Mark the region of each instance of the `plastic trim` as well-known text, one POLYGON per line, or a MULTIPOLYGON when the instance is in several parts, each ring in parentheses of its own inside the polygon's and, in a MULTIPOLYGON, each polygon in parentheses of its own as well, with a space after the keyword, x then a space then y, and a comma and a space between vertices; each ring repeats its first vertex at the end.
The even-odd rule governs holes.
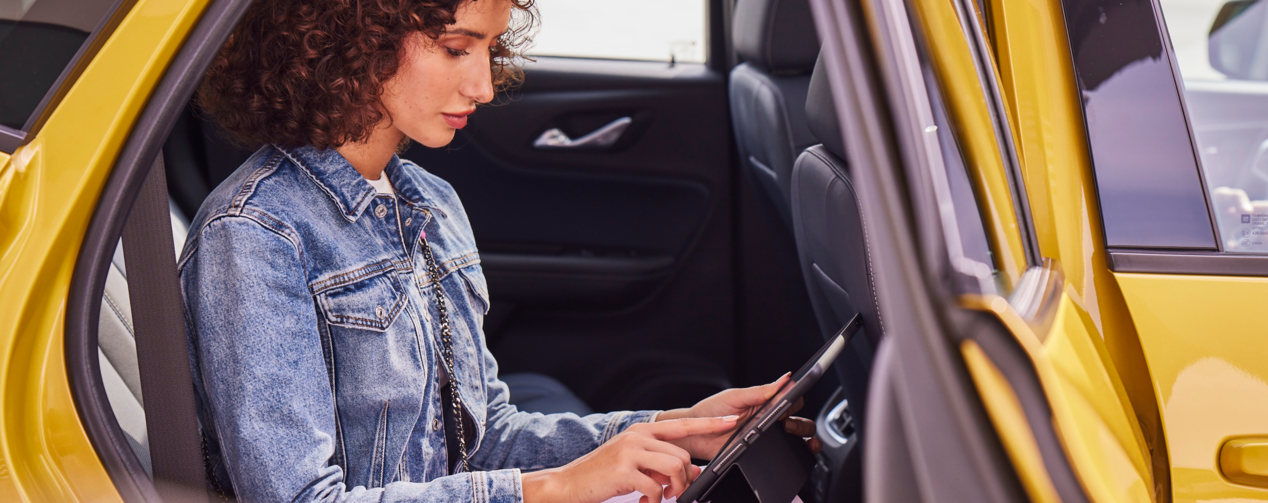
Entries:
POLYGON ((26 133, 4 126, 0 126, 0 151, 11 153, 24 142, 26 133))
POLYGON ((960 16, 960 21, 975 61, 983 94, 988 98, 988 107, 994 126, 1002 162, 1011 185, 1011 194, 1027 264, 1032 267, 1040 266, 1042 262, 1027 192, 1015 143, 997 76, 997 67, 989 41, 985 38, 975 1, 957 0, 955 5, 960 16))
POLYGON ((1198 275, 1268 277, 1268 256, 1260 255, 1239 255, 1224 253, 1202 252, 1163 252, 1111 250, 1110 254, 1112 271, 1119 273, 1156 273, 1198 275))
POLYGON ((209 66, 250 4, 250 0, 220 0, 209 5, 151 96, 103 189, 76 262, 67 303, 65 334, 65 356, 69 381, 78 414, 87 434, 116 488, 125 501, 160 501, 155 486, 132 451, 113 413, 102 383, 97 352, 100 303, 110 262, 128 216, 144 181, 178 115, 192 96, 209 66))

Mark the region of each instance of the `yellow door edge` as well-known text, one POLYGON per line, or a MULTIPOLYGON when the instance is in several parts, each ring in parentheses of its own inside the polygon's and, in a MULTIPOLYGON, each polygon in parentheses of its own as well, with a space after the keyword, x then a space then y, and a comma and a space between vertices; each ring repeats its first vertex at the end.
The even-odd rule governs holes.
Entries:
POLYGON ((999 436, 1005 451, 1013 465, 1024 489, 1031 501, 1045 503, 1061 501, 1042 458, 1034 433, 1030 427, 1016 393, 1004 376, 975 341, 966 339, 960 346, 969 373, 977 389, 987 413, 999 436))
POLYGON ((960 296, 960 304, 964 308, 993 314, 1014 337, 1031 362, 1052 414, 1051 421, 1056 438, 1070 464, 1075 477, 1091 501, 1135 501, 1156 500, 1156 495, 1148 493, 1141 495, 1136 487, 1118 487, 1113 483, 1137 477, 1143 479, 1153 474, 1124 475, 1123 471, 1132 471, 1113 450, 1122 446, 1108 437, 1098 436, 1104 423, 1088 405, 1087 400, 1062 377, 1047 354, 1047 349, 1025 318, 1020 315, 1006 299, 997 295, 980 295, 968 294, 960 296), (1114 474, 1104 473, 1112 467, 1114 474))

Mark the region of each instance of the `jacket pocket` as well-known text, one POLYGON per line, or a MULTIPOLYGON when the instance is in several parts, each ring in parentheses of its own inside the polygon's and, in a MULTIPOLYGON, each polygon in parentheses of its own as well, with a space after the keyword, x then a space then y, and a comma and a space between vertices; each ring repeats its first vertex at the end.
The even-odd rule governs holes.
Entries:
POLYGON ((382 332, 386 331, 400 314, 404 307, 405 297, 392 268, 379 273, 328 289, 317 295, 317 300, 328 323, 332 325, 382 332))
POLYGON ((481 315, 487 315, 490 305, 489 295, 485 276, 483 274, 481 266, 477 264, 460 269, 458 272, 466 286, 470 297, 472 298, 472 307, 479 309, 481 315))

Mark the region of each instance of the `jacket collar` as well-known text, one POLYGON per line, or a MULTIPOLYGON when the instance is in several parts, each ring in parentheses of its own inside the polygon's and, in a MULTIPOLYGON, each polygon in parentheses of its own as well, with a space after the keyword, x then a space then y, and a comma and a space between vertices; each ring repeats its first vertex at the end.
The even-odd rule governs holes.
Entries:
MULTIPOLYGON (((311 146, 294 148, 274 147, 293 162, 316 183, 319 187, 336 205, 347 220, 355 223, 371 204, 378 191, 334 148, 319 150, 311 146)), ((385 172, 398 198, 414 206, 439 209, 437 205, 423 192, 404 168, 402 161, 394 153, 386 168, 385 172)))

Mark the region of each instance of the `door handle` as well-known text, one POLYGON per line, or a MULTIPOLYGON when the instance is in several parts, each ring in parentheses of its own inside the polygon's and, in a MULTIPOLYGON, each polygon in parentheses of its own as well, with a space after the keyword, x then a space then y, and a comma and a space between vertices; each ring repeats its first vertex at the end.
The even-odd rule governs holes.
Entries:
POLYGON ((1268 438, 1240 438, 1227 441, 1221 448, 1219 454, 1219 462, 1221 470, 1226 477, 1235 482, 1255 486, 1263 487, 1268 486, 1268 438))
POLYGON ((573 139, 561 130, 557 128, 552 128, 543 132, 533 143, 534 148, 546 150, 559 149, 598 149, 611 147, 617 142, 632 122, 632 117, 622 117, 579 138, 573 139))

